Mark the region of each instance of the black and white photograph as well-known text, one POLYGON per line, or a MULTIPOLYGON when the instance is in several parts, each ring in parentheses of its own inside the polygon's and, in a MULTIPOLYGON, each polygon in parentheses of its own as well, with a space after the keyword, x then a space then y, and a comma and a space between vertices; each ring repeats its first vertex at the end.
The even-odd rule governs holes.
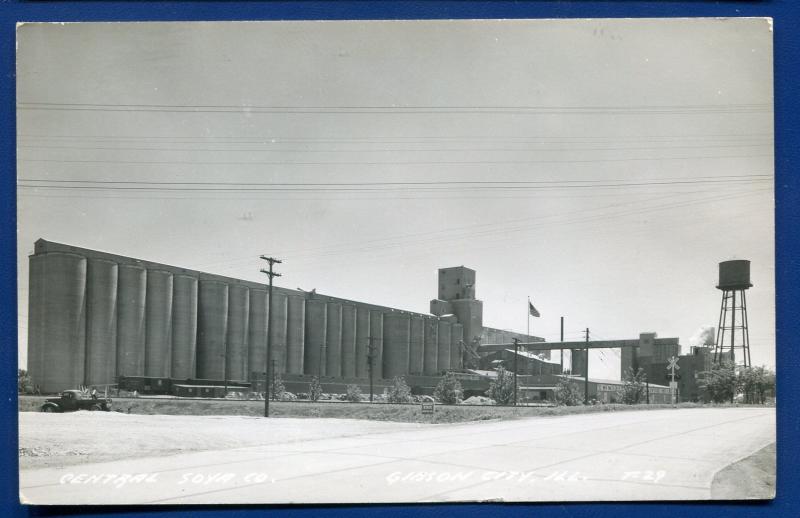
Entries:
POLYGON ((770 500, 776 492, 775 228, 773 34, 771 18, 18 23, 16 34, 19 502, 40 505, 281 504, 770 500))

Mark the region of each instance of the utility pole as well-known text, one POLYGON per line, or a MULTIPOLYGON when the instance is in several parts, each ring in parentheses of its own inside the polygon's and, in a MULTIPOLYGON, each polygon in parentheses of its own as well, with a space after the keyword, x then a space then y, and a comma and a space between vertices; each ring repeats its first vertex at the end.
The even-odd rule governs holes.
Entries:
POLYGON ((274 264, 280 264, 283 262, 274 258, 261 255, 260 259, 268 261, 269 265, 269 269, 260 269, 261 273, 267 274, 269 278, 268 303, 268 311, 266 339, 266 347, 265 400, 265 417, 269 417, 270 382, 271 376, 270 370, 271 358, 271 338, 273 306, 272 298, 273 290, 273 278, 282 275, 273 271, 274 264))
POLYGON ((513 363, 514 375, 513 379, 514 401, 514 406, 517 406, 517 371, 518 369, 517 366, 518 350, 519 338, 513 338, 514 346, 514 358, 513 363))
POLYGON ((587 346, 585 350, 585 379, 584 383, 585 401, 585 405, 589 405, 589 380, 588 376, 589 372, 589 346, 588 348, 589 340, 589 328, 586 328, 585 332, 586 336, 585 338, 587 346))
POLYGON ((369 340, 367 357, 369 378, 369 400, 371 404, 373 401, 373 368, 375 355, 374 352, 374 339, 371 335, 368 339, 369 340))

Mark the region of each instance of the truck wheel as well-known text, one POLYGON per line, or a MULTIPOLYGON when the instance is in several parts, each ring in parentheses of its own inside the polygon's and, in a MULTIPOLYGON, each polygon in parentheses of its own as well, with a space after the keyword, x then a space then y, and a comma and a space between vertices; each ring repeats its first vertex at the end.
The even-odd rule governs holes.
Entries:
POLYGON ((88 409, 91 411, 96 411, 101 410, 101 409, 100 405, 96 404, 94 404, 88 409))
POLYGON ((41 409, 42 412, 48 413, 52 413, 54 412, 54 408, 52 406, 48 405, 47 406, 43 406, 41 409))

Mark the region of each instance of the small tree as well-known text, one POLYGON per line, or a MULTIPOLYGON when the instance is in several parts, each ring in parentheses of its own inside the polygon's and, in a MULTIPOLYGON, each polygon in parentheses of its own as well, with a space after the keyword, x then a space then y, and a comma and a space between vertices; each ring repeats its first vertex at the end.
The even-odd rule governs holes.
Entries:
POLYGON ((559 380, 554 390, 554 396, 556 404, 560 406, 576 406, 582 404, 583 398, 577 384, 572 381, 568 378, 562 376, 559 380))
POLYGON ((411 390, 402 376, 397 376, 393 378, 392 386, 389 388, 387 397, 389 403, 407 403, 412 401, 411 390))
POLYGON ((623 385, 621 393, 621 398, 623 403, 631 405, 638 404, 644 401, 646 396, 646 385, 647 377, 644 369, 638 369, 638 371, 634 371, 633 368, 628 368, 623 377, 623 385))
POLYGON ((34 385, 32 379, 26 370, 22 369, 18 369, 18 393, 22 394, 31 393, 34 391, 34 385))
POLYGON ((271 387, 271 398, 274 400, 281 400, 286 392, 282 377, 280 373, 275 373, 272 380, 271 387))
POLYGON ((346 388, 345 400, 352 402, 360 402, 362 399, 362 394, 361 390, 359 386, 355 384, 348 384, 346 388))
POLYGON ((507 405, 514 402, 514 375, 503 367, 501 366, 496 369, 497 374, 496 378, 490 383, 490 386, 486 393, 489 397, 495 400, 498 405, 507 405))
POLYGON ((757 367, 751 367, 743 368, 739 374, 739 383, 744 394, 746 403, 754 403, 765 404, 765 393, 774 389, 774 373, 762 366, 757 367))
POLYGON ((735 365, 731 362, 724 362, 721 364, 713 364, 711 370, 698 373, 698 386, 703 391, 704 399, 718 403, 729 402, 733 403, 736 395, 739 391, 742 381, 737 375, 735 365))
POLYGON ((453 372, 447 372, 439 381, 434 391, 434 397, 442 403, 447 404, 457 404, 461 399, 463 391, 460 383, 453 372))
POLYGON ((322 393, 322 387, 319 378, 316 376, 314 376, 311 381, 309 387, 309 399, 312 401, 318 401, 322 393))

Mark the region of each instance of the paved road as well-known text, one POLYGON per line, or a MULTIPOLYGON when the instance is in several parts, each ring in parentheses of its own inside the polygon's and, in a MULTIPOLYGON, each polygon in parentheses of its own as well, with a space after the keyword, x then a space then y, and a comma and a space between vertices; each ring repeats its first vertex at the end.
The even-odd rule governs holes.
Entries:
POLYGON ((688 409, 609 413, 449 425, 424 425, 399 431, 235 449, 56 468, 21 470, 20 491, 24 501, 39 504, 154 504, 411 502, 497 500, 510 501, 708 499, 713 475, 722 468, 775 441, 775 409, 755 408, 727 409, 688 409), (123 475, 139 475, 122 485, 123 475))

